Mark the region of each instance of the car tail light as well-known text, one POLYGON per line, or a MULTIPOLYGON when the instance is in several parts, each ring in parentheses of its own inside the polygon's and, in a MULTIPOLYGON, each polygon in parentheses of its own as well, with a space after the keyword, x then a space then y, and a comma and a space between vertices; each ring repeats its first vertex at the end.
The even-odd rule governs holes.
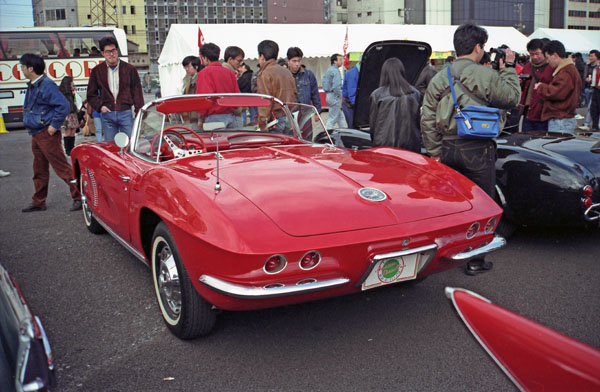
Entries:
POLYGON ((264 271, 268 274, 275 274, 280 272, 286 267, 287 263, 285 256, 281 255, 273 255, 267 259, 264 265, 264 271))
POLYGON ((489 219, 484 229, 484 232, 487 234, 493 231, 496 225, 497 219, 496 217, 491 217, 493 218, 489 219))
POLYGON ((303 255, 300 261, 300 268, 304 270, 309 270, 314 268, 319 264, 321 260, 321 256, 319 252, 315 251, 311 251, 303 255))
POLYGON ((480 226, 479 222, 476 222, 471 225, 466 234, 466 238, 469 239, 473 238, 477 233, 479 230, 480 226))
POLYGON ((587 209, 591 207, 593 203, 591 198, 587 197, 583 199, 583 206, 586 210, 587 209))
POLYGON ((584 197, 588 198, 592 196, 593 192, 593 188, 589 185, 585 185, 583 189, 583 193, 584 197))

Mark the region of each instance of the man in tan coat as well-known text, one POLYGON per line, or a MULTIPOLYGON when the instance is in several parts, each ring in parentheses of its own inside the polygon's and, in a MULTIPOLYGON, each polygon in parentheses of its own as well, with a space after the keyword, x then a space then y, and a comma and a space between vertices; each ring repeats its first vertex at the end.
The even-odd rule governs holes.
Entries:
POLYGON ((547 43, 543 49, 549 65, 554 68, 552 83, 536 83, 534 87, 544 100, 544 104, 541 119, 543 121, 548 121, 548 131, 574 133, 576 125, 575 110, 579 103, 582 82, 578 72, 573 62, 567 55, 563 44, 560 41, 554 40, 547 43))
MULTIPOLYGON (((295 82, 293 77, 289 70, 278 65, 276 61, 279 49, 276 42, 269 40, 265 40, 259 43, 258 48, 260 70, 257 77, 257 93, 270 95, 279 99, 283 102, 296 102, 297 98, 297 92, 295 82)), ((276 129, 284 133, 291 133, 291 128, 289 124, 285 124, 287 121, 287 117, 281 109, 270 107, 260 107, 258 110, 258 123, 261 130, 267 130, 267 124, 271 121, 278 119, 276 129), (271 118, 274 114, 275 118, 271 118)))

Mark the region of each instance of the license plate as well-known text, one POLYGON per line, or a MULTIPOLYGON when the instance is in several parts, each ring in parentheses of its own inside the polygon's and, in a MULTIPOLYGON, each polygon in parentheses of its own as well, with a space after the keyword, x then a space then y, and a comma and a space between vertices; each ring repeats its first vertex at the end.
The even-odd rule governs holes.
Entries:
POLYGON ((366 290, 381 286, 409 280, 415 279, 417 275, 417 269, 421 255, 420 252, 406 255, 387 258, 377 261, 370 273, 361 286, 362 290, 366 290))

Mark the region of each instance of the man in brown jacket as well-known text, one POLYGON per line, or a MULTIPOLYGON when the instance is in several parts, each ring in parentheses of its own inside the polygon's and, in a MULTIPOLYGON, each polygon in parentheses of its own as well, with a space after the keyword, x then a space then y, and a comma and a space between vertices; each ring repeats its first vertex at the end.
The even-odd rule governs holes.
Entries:
POLYGON ((100 40, 100 50, 106 61, 92 68, 87 90, 87 99, 96 112, 101 113, 102 125, 105 140, 114 140, 115 135, 119 132, 124 132, 130 137, 133 125, 132 108, 137 113, 144 104, 143 91, 138 72, 134 66, 119 59, 119 48, 115 37, 105 37, 100 40))
MULTIPOLYGON (((276 42, 269 40, 265 40, 259 43, 258 48, 260 70, 257 77, 257 93, 270 95, 279 99, 283 102, 296 102, 297 96, 297 92, 294 78, 289 70, 278 65, 276 61, 279 49, 276 42)), ((258 123, 261 130, 267 130, 269 122, 278 118, 276 129, 284 133, 291 133, 291 127, 287 123, 287 117, 281 109, 269 107, 258 107, 258 123), (272 110, 275 117, 275 119, 271 116, 272 110)))
POLYGON ((538 82, 533 86, 544 100, 541 121, 548 121, 548 131, 559 132, 574 133, 576 125, 575 110, 579 103, 582 82, 578 72, 573 62, 567 55, 563 44, 560 41, 554 40, 547 43, 544 47, 544 53, 550 66, 555 68, 552 80, 550 84, 538 82))

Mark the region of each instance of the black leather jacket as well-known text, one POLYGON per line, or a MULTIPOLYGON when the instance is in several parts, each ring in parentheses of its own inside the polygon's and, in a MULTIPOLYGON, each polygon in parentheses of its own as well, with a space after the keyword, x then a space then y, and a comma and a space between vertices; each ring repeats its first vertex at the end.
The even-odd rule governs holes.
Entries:
POLYGON ((417 89, 413 87, 413 93, 397 97, 390 95, 388 87, 380 87, 373 91, 370 96, 370 132, 372 136, 373 146, 386 146, 407 149, 415 152, 420 153, 422 144, 422 138, 420 130, 420 108, 422 97, 421 93, 417 89))

